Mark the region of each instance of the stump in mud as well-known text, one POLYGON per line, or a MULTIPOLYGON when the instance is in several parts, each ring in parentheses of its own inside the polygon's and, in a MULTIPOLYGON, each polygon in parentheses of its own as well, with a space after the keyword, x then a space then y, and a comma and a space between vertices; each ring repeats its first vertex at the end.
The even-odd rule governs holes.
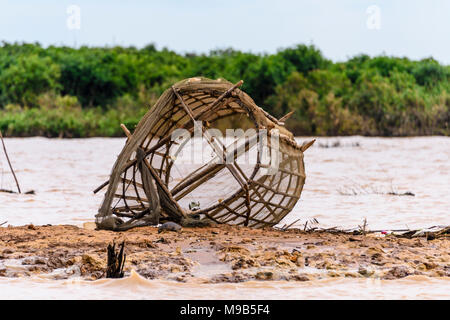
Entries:
POLYGON ((124 241, 120 246, 120 250, 116 253, 115 247, 115 243, 108 245, 107 250, 107 263, 106 278, 123 278, 124 274, 123 269, 125 263, 126 257, 124 253, 124 241))

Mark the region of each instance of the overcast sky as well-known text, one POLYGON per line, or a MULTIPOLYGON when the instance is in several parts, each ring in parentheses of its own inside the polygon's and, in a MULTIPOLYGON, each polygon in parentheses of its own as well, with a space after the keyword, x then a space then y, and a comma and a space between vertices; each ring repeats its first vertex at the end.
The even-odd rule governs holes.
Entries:
POLYGON ((0 0, 0 39, 9 42, 39 42, 44 45, 95 46, 116 45, 141 47, 153 41, 159 49, 165 46, 180 53, 191 52, 207 52, 212 49, 231 47, 246 51, 271 53, 281 48, 301 43, 314 44, 330 59, 341 61, 360 53, 372 55, 385 54, 419 59, 431 56, 443 63, 450 64, 450 0, 380 0, 376 1, 356 0, 232 0, 220 1, 216 0, 202 1, 198 0, 132 1, 50 1, 46 0, 36 1, 21 0, 12 1, 0 0), (79 19, 76 7, 80 10, 79 19))

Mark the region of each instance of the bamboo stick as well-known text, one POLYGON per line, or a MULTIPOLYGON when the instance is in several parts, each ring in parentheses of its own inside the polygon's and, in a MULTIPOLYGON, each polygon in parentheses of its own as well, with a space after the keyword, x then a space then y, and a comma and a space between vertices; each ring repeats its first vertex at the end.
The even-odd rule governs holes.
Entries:
POLYGON ((150 200, 146 199, 142 199, 138 197, 128 195, 120 194, 114 194, 115 199, 116 198, 130 200, 146 202, 150 203, 150 200))
POLYGON ((305 143, 301 146, 301 151, 304 152, 310 147, 313 145, 316 140, 317 139, 314 139, 310 141, 311 142, 305 143))
POLYGON ((120 126, 126 135, 129 140, 131 138, 131 134, 127 127, 122 123, 121 125, 120 123, 120 126))
POLYGON ((279 119, 277 120, 280 122, 284 122, 286 121, 293 115, 294 111, 291 111, 279 119))
POLYGON ((96 188, 93 192, 95 194, 97 193, 102 189, 109 184, 109 180, 107 181, 106 181, 96 188))
POLYGON ((179 205, 177 201, 175 201, 172 195, 153 167, 150 164, 147 159, 144 158, 144 164, 147 166, 151 173, 153 177, 156 181, 163 191, 168 197, 175 205, 183 217, 186 217, 186 213, 184 211, 179 205))
POLYGON ((11 171, 13 175, 18 191, 19 195, 21 192, 21 191, 18 180, 16 176, 13 168, 8 155, 4 141, 3 136, 1 130, 0 131, 0 136, 2 143, 4 152, 8 163, 11 171))
POLYGON ((218 107, 220 102, 226 97, 231 94, 234 90, 242 85, 244 81, 242 80, 241 80, 221 95, 214 101, 210 104, 208 109, 206 111, 199 115, 199 118, 202 119, 207 118, 216 111, 217 107, 218 107))

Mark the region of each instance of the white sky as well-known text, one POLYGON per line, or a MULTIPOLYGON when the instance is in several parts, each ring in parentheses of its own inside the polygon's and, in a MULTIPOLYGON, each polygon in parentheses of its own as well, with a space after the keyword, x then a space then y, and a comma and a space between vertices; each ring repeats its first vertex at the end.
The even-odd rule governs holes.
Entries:
POLYGON ((13 1, 0 0, 0 39, 9 42, 39 42, 44 45, 95 46, 116 45, 141 47, 153 41, 159 49, 165 46, 180 53, 189 52, 207 52, 212 49, 231 47, 245 51, 273 53, 280 48, 302 43, 314 44, 329 58, 339 62, 359 53, 372 55, 385 54, 419 59, 431 56, 443 63, 450 64, 450 1, 446 0, 352 0, 271 0, 216 0, 202 1, 198 0, 132 1, 75 1, 31 1, 27 0, 13 1), (71 30, 67 27, 68 5, 77 5, 80 9, 80 30, 71 30), (379 29, 369 29, 366 24, 370 16, 366 9, 375 4, 380 9, 379 29))

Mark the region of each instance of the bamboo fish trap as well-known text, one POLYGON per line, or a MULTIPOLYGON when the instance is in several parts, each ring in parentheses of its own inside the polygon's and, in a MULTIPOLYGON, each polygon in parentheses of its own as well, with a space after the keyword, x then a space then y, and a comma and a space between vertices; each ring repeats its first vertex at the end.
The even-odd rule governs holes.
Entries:
POLYGON ((132 134, 122 125, 128 137, 126 144, 115 162, 109 180, 96 189, 95 193, 108 185, 107 190, 96 218, 97 228, 118 231, 140 226, 154 225, 164 221, 182 222, 186 219, 209 219, 219 223, 242 225, 257 228, 276 225, 291 211, 299 199, 305 180, 303 153, 314 141, 299 146, 295 141, 292 134, 283 126, 290 114, 278 120, 259 107, 246 93, 239 89, 243 81, 234 84, 221 79, 190 78, 177 83, 163 93, 156 103, 141 120, 132 134), (244 117, 253 127, 249 134, 237 137, 228 145, 211 134, 211 128, 220 121, 231 116, 244 117), (193 141, 196 133, 202 138, 202 144, 208 147, 212 158, 198 164, 183 166, 183 171, 177 167, 179 152, 189 141, 193 141), (255 155, 253 164, 242 163, 242 159, 248 156, 252 151, 255 155), (201 208, 190 205, 200 198, 201 208), (184 141, 176 137, 176 132, 183 132, 184 141))

